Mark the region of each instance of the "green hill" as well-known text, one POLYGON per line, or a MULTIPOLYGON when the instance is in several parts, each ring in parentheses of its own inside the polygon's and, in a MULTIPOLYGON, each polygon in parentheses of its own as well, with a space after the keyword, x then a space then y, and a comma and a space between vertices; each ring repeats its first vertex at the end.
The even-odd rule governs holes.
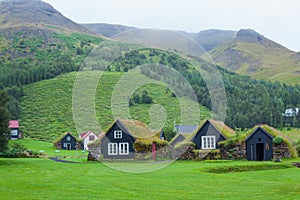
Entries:
POLYGON ((278 81, 291 84, 295 84, 299 83, 300 77, 300 60, 296 53, 278 44, 251 30, 240 30, 237 34, 233 41, 222 45, 212 50, 211 49, 211 54, 216 63, 230 70, 240 74, 249 75, 254 78, 274 81, 278 81))
MULTIPOLYGON (((63 74, 55 78, 28 85, 24 87, 24 91, 25 95, 21 102, 21 108, 22 112, 20 120, 21 129, 23 129, 25 133, 25 137, 46 141, 51 141, 64 132, 69 131, 75 133, 77 133, 73 119, 72 106, 72 95, 74 83, 77 73, 73 72, 71 73, 63 74)), ((160 104, 164 106, 167 114, 167 124, 164 126, 172 126, 174 121, 179 122, 180 120, 180 107, 177 98, 173 97, 171 93, 166 93, 166 87, 155 84, 150 84, 138 89, 137 94, 146 89, 153 100, 153 104, 135 104, 130 107, 130 113, 133 119, 138 119, 148 124, 151 122, 148 110, 155 104, 160 104)), ((105 72, 102 76, 97 89, 96 96, 96 112, 99 123, 103 130, 105 130, 111 125, 114 120, 111 108, 111 98, 113 90, 117 82, 125 74, 122 72, 105 72)), ((201 113, 200 119, 204 119, 210 116, 210 112, 204 107, 200 105, 201 113)), ((99 74, 92 71, 90 72, 79 72, 87 74, 92 77, 96 78, 99 74)))
POLYGON ((54 77, 64 72, 76 71, 85 57, 89 54, 91 50, 101 42, 104 38, 94 35, 83 26, 77 24, 64 16, 48 4, 38 0, 5 0, 0 2, 0 88, 14 86, 23 84, 27 84, 54 77))

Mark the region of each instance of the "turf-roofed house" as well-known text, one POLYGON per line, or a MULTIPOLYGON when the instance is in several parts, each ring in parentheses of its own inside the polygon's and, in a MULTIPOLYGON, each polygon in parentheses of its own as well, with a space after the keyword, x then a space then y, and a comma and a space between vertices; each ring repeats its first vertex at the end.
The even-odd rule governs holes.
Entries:
POLYGON ((284 158, 296 157, 296 151, 294 146, 290 139, 285 135, 278 130, 270 126, 266 125, 259 125, 254 127, 246 133, 246 137, 244 140, 246 148, 246 156, 247 160, 261 161, 265 161, 275 159, 273 160, 284 158))
POLYGON ((211 120, 206 120, 200 123, 198 127, 191 133, 179 133, 170 141, 170 145, 174 147, 175 154, 177 158, 185 160, 188 159, 201 159, 199 160, 208 159, 219 159, 220 157, 219 151, 219 147, 218 143, 234 136, 235 135, 235 131, 228 127, 223 122, 210 119, 211 120))
POLYGON ((273 156, 273 152, 272 148, 273 144, 273 136, 270 134, 264 129, 260 127, 258 127, 254 132, 247 137, 245 141, 246 143, 246 154, 247 160, 254 160, 261 161, 268 160, 272 160, 273 156))
POLYGON ((219 148, 218 143, 218 142, 226 140, 226 139, 235 135, 235 133, 232 129, 227 126, 222 122, 214 120, 210 119, 212 120, 206 120, 199 125, 193 132, 189 132, 185 133, 182 132, 176 135, 170 143, 171 145, 175 145, 182 142, 191 142, 195 145, 195 149, 210 150, 219 148))
POLYGON ((195 133, 191 135, 190 140, 192 142, 195 144, 195 149, 210 150, 215 149, 219 149, 218 143, 225 140, 230 137, 232 137, 235 133, 232 129, 227 126, 222 122, 213 120, 206 120, 195 133))
POLYGON ((275 160, 283 158, 287 158, 296 157, 297 154, 294 146, 290 139, 278 130, 274 128, 267 125, 258 125, 247 131, 245 134, 238 137, 232 138, 229 140, 219 143, 220 146, 221 156, 224 159, 246 159, 252 161, 268 161, 273 159, 275 160))
POLYGON ((105 159, 131 159, 135 158, 135 154, 143 151, 146 153, 150 150, 154 142, 159 144, 163 144, 167 145, 169 143, 160 139, 160 131, 153 131, 148 128, 145 124, 139 121, 135 120, 119 120, 121 119, 115 121, 105 134, 96 141, 88 145, 90 154, 97 160, 101 159, 101 155, 105 159))
POLYGON ((67 150, 78 150, 82 149, 83 146, 81 140, 73 136, 71 133, 67 132, 63 134, 58 138, 54 141, 54 147, 56 147, 56 149, 67 150))

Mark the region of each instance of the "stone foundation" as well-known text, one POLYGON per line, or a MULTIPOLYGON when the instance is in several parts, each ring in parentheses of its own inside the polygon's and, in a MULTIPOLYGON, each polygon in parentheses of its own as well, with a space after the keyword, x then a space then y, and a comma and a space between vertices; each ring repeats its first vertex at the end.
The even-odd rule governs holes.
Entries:
POLYGON ((274 159, 278 158, 282 159, 280 158, 289 158, 291 157, 291 153, 287 145, 285 144, 287 143, 282 142, 284 143, 278 144, 273 144, 273 157, 274 159))
POLYGON ((223 145, 225 144, 220 145, 220 150, 221 158, 224 159, 230 159, 228 160, 235 159, 246 159, 246 146, 244 142, 243 143, 237 144, 227 145, 223 145))
POLYGON ((99 142, 94 142, 96 143, 92 143, 88 145, 89 151, 88 161, 89 160, 93 161, 96 160, 100 160, 101 150, 101 143, 99 142))

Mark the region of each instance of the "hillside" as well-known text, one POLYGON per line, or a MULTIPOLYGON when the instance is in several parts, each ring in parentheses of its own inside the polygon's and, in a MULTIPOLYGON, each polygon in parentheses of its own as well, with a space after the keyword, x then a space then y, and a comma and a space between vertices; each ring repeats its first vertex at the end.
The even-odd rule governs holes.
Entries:
POLYGON ((3 29, 14 29, 18 27, 28 27, 33 26, 37 28, 53 30, 63 32, 74 32, 81 33, 90 34, 91 32, 83 26, 80 25, 63 16, 61 13, 56 10, 50 5, 40 0, 2 0, 0 3, 0 28, 3 32, 3 29))
POLYGON ((254 78, 275 81, 279 81, 292 84, 299 83, 300 77, 300 58, 297 56, 298 54, 268 39, 262 35, 252 30, 240 30, 237 34, 233 41, 222 45, 210 51, 210 53, 216 63, 232 71, 242 74, 249 75, 254 78))
MULTIPOLYGON (((299 53, 294 52, 271 40, 253 30, 247 29, 243 29, 237 32, 235 31, 229 31, 212 29, 210 30, 206 30, 195 33, 181 32, 199 43, 212 57, 217 64, 231 71, 244 75, 249 75, 254 78, 274 81, 278 81, 290 84, 294 84, 299 83, 300 73, 300 58, 299 53)), ((136 28, 121 25, 99 24, 85 24, 85 26, 96 33, 110 37, 116 34, 136 28)), ((143 33, 140 37, 147 38, 153 37, 150 31, 143 31, 143 33)), ((177 42, 175 37, 173 43, 177 42)), ((162 29, 161 34, 165 34, 162 29)), ((142 39, 137 36, 137 40, 142 39)))
POLYGON ((61 14, 50 5, 38 0, 6 0, 0 2, 0 81, 0 88, 35 82, 54 77, 65 72, 76 71, 85 57, 89 54, 89 52, 103 40, 102 38, 92 34, 84 27, 68 19, 61 14))
MULTIPOLYGON (((20 120, 21 129, 24 130, 26 137, 47 141, 51 141, 66 131, 77 133, 73 120, 72 105, 72 95, 74 83, 77 73, 73 72, 72 73, 64 74, 52 79, 41 81, 37 83, 31 84, 24 87, 25 96, 22 98, 21 105, 22 114, 20 120)), ((171 93, 166 93, 166 87, 154 84, 139 88, 138 93, 144 90, 148 91, 153 100, 153 104, 136 104, 130 107, 130 113, 133 119, 138 119, 148 124, 151 122, 148 110, 155 104, 159 104, 163 105, 167 113, 167 126, 173 125, 174 121, 180 121, 180 108, 177 98, 171 96, 171 93)), ((115 86, 124 74, 124 72, 105 72, 99 82, 96 94, 96 102, 95 102, 97 118, 102 129, 105 130, 111 125, 114 120, 111 108, 111 99, 115 86)), ((205 107, 201 106, 201 119, 209 118, 209 112, 205 107)), ((92 71, 90 72, 80 72, 95 78, 97 79, 99 74, 92 71)), ((100 129, 94 130, 99 132, 102 130, 100 129)))

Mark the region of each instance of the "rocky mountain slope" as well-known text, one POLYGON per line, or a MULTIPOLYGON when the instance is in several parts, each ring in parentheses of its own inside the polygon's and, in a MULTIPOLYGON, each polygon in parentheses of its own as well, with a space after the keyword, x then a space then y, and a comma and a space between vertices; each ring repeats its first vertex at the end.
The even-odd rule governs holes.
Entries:
POLYGON ((242 74, 250 75, 255 78, 271 80, 294 84, 299 83, 300 77, 300 60, 299 53, 294 52, 281 45, 250 29, 245 29, 239 31, 234 39, 230 42, 211 50, 210 53, 216 63, 232 71, 242 74))

